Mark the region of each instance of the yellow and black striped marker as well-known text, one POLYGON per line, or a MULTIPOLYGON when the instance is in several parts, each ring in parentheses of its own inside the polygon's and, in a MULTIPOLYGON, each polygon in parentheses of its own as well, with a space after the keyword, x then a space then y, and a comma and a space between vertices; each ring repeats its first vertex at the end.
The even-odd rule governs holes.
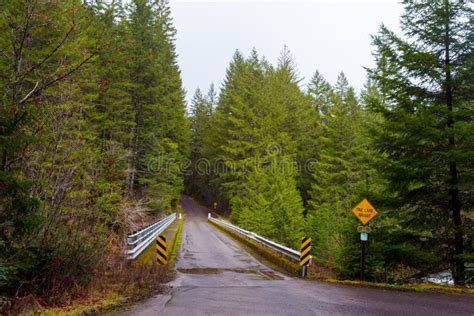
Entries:
POLYGON ((306 237, 304 238, 303 238, 301 246, 300 259, 300 266, 304 266, 303 267, 308 265, 311 257, 310 254, 312 247, 311 248, 311 243, 312 239, 307 237, 306 237))
POLYGON ((162 235, 161 235, 156 238, 156 243, 157 259, 158 263, 162 265, 166 265, 168 260, 167 246, 166 243, 166 237, 162 235))

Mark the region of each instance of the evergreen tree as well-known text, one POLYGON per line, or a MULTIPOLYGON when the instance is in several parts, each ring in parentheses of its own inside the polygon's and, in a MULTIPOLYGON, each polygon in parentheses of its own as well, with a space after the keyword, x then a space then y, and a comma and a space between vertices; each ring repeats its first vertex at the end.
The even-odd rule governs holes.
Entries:
POLYGON ((262 121, 263 117, 257 112, 266 110, 261 105, 261 94, 264 89, 265 64, 259 60, 257 53, 253 51, 252 56, 246 60, 240 53, 236 52, 227 72, 226 80, 223 86, 212 124, 213 128, 212 141, 215 145, 215 150, 212 154, 214 165, 217 165, 216 161, 224 164, 224 169, 217 172, 219 186, 224 198, 229 200, 231 196, 238 194, 245 173, 246 165, 253 164, 253 158, 266 151, 266 147, 263 141, 265 135, 259 127, 268 128, 274 124, 266 125, 268 120, 262 121))
MULTIPOLYGON (((377 85, 369 79, 361 95, 362 112, 361 127, 361 132, 359 136, 360 149, 356 161, 363 171, 357 175, 363 179, 356 193, 359 198, 366 197, 377 207, 380 215, 370 222, 371 231, 369 240, 366 244, 366 278, 376 281, 387 282, 405 282, 417 275, 431 271, 440 262, 441 254, 433 249, 422 249, 410 242, 430 233, 422 228, 416 230, 404 226, 397 216, 386 211, 391 207, 385 198, 391 194, 387 189, 387 182, 378 171, 384 169, 384 158, 373 147, 370 143, 373 130, 382 124, 383 119, 380 115, 364 110, 374 102, 384 102, 384 97, 377 85)), ((356 221, 350 213, 349 219, 341 228, 342 237, 341 242, 334 251, 335 255, 334 269, 342 278, 357 278, 359 274, 360 251, 359 246, 360 237, 355 228, 356 221)))
POLYGON ((135 118, 135 127, 132 145, 131 166, 128 189, 131 195, 136 188, 143 190, 151 198, 148 205, 151 209, 158 210, 168 208, 175 204, 183 187, 183 176, 180 167, 188 152, 187 146, 189 134, 185 112, 184 95, 179 71, 176 61, 176 55, 174 42, 176 31, 172 25, 168 3, 164 1, 152 2, 145 0, 136 0, 129 6, 130 18, 129 27, 131 31, 132 51, 133 60, 130 72, 132 84, 130 90, 135 118))
POLYGON ((100 177, 96 180, 97 186, 97 192, 100 196, 98 202, 106 213, 111 215, 110 221, 115 223, 125 194, 127 175, 127 171, 130 167, 129 161, 135 123, 135 115, 133 111, 129 92, 129 50, 128 45, 129 33, 124 22, 124 13, 120 6, 113 2, 109 6, 102 4, 98 4, 98 16, 101 20, 102 27, 94 30, 100 34, 91 34, 91 37, 100 35, 103 29, 107 29, 107 47, 100 54, 95 62, 90 64, 88 78, 94 78, 93 83, 84 94, 88 94, 95 107, 88 112, 97 134, 97 147, 100 148, 98 160, 100 161, 100 177))
MULTIPOLYGON (((0 4, 0 70, 0 104, 0 272, 1 276, 0 289, 3 293, 50 292, 55 281, 47 275, 56 268, 50 260, 59 254, 69 254, 61 273, 56 273, 57 280, 69 274, 80 285, 83 280, 76 274, 83 269, 94 268, 78 258, 78 243, 65 247, 66 243, 84 232, 78 223, 84 223, 88 216, 81 211, 91 198, 91 194, 82 192, 89 188, 93 166, 94 150, 88 142, 95 140, 84 118, 89 106, 80 102, 72 96, 80 90, 72 81, 97 55, 102 45, 98 37, 89 37, 91 29, 95 29, 99 23, 94 11, 76 1, 45 2, 29 1, 5 1, 0 4), (64 225, 73 217, 71 206, 74 199, 79 210, 70 225, 64 225), (43 151, 42 143, 54 146, 57 151, 43 151), (71 124, 62 132, 54 128, 62 125, 65 121, 71 124), (75 234, 61 235, 66 229, 76 227, 75 234), (72 174, 76 179, 75 183, 59 181, 68 178, 72 174), (61 208, 56 207, 66 199, 70 203, 61 208), (58 152, 64 159, 54 160, 58 152), (51 232, 58 228, 57 234, 52 238, 51 232), (63 156, 67 150, 70 157, 63 156), (83 181, 77 186, 79 177, 83 181)), ((83 253, 89 254, 91 243, 83 242, 82 247, 83 253)), ((96 225, 91 225, 90 231, 95 229, 96 225)))
POLYGON ((0 70, 0 191, 0 292, 7 295, 14 294, 20 296, 32 293, 42 295, 45 301, 59 300, 88 284, 104 264, 104 258, 114 253, 114 247, 127 228, 121 208, 127 189, 130 197, 148 199, 153 209, 167 208, 178 196, 182 187, 182 174, 178 167, 187 152, 188 127, 184 114, 184 101, 174 44, 175 31, 171 22, 169 7, 166 2, 135 1, 127 17, 119 4, 99 0, 86 3, 72 1, 12 1, 0 3, 0 70), (162 163, 158 171, 154 170, 155 162, 162 163))
POLYGON ((364 187, 365 181, 364 172, 366 168, 361 162, 360 157, 363 150, 363 144, 361 140, 361 109, 353 90, 349 85, 346 76, 341 72, 335 86, 329 90, 330 95, 319 98, 329 100, 330 104, 322 104, 326 109, 322 116, 322 133, 318 140, 319 158, 315 165, 314 177, 308 214, 310 234, 315 234, 315 242, 318 253, 318 258, 324 262, 334 266, 336 250, 340 248, 344 241, 344 229, 351 221, 355 223, 350 215, 350 211, 364 187))
POLYGON ((211 120, 213 112, 213 108, 215 103, 215 94, 213 85, 211 85, 208 93, 205 97, 199 88, 196 91, 191 102, 191 110, 190 125, 192 133, 191 144, 191 163, 187 181, 187 190, 203 201, 208 197, 207 191, 207 187, 211 170, 211 166, 208 159, 208 149, 210 145, 209 134, 211 127, 211 120))
POLYGON ((327 82, 325 78, 317 71, 316 71, 311 79, 309 83, 307 92, 310 98, 312 104, 314 108, 319 114, 323 114, 327 113, 328 108, 331 103, 330 97, 331 99, 332 88, 329 82, 327 82))
POLYGON ((275 155, 264 165, 258 165, 255 169, 250 170, 246 173, 241 194, 231 197, 231 203, 233 216, 239 225, 251 231, 255 232, 273 240, 278 241, 288 246, 298 248, 305 229, 303 215, 303 206, 301 197, 296 187, 296 183, 295 179, 296 171, 294 161, 275 155))
POLYGON ((299 191, 305 203, 309 198, 309 192, 311 188, 312 177, 310 164, 315 160, 317 149, 316 141, 319 130, 319 114, 311 104, 311 100, 301 89, 299 85, 300 81, 298 77, 295 63, 287 47, 285 47, 281 54, 277 67, 271 75, 269 79, 273 90, 272 94, 273 98, 272 103, 280 104, 285 114, 285 119, 280 128, 287 133, 289 137, 285 144, 282 144, 286 154, 294 156, 298 166, 298 171, 295 175, 299 191))
POLYGON ((214 153, 214 161, 223 161, 227 168, 218 172, 219 189, 230 203, 233 219, 239 224, 265 236, 294 246, 301 236, 303 225, 303 210, 301 198, 295 181, 297 173, 294 167, 296 154, 296 141, 291 139, 291 134, 296 135, 295 125, 290 125, 289 109, 299 110, 300 97, 305 98, 296 84, 292 66, 286 63, 289 59, 281 63, 281 67, 275 69, 253 51, 249 58, 245 59, 237 51, 229 68, 216 111, 212 121, 213 133, 213 142, 217 147, 214 153))
POLYGON ((472 87, 465 74, 472 71, 472 65, 468 62, 472 55, 473 13, 469 1, 408 1, 403 1, 405 11, 401 18, 403 37, 399 36, 382 26, 378 34, 373 37, 377 67, 369 71, 370 76, 380 87, 386 102, 373 102, 370 108, 384 118, 381 128, 374 131, 374 143, 385 159, 382 171, 389 183, 393 209, 403 220, 403 225, 412 229, 427 231, 428 235, 420 236, 416 242, 432 249, 436 249, 446 243, 450 244, 446 256, 451 265, 456 283, 463 283, 466 257, 465 241, 467 228, 464 219, 472 209, 472 162, 474 158, 472 148, 472 87))

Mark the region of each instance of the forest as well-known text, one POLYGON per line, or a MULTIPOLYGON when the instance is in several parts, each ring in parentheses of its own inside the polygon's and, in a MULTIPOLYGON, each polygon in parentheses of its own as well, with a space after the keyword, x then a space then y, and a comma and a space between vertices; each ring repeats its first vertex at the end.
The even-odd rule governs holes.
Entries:
POLYGON ((380 213, 370 224, 371 232, 367 247, 367 279, 378 282, 402 283, 449 268, 456 284, 473 283, 474 247, 474 21, 472 1, 457 0, 416 1, 404 0, 400 35, 382 25, 372 36, 374 67, 367 69, 367 81, 362 91, 356 91, 342 71, 336 82, 329 82, 316 70, 306 86, 288 47, 283 47, 277 64, 272 64, 254 49, 248 56, 236 49, 227 68, 225 81, 196 92, 187 105, 175 45, 177 34, 167 0, 104 1, 100 0, 0 0, 0 297, 38 296, 46 304, 58 304, 84 291, 96 279, 127 267, 122 256, 125 234, 179 207, 179 196, 185 192, 244 228, 296 249, 304 236, 313 238, 313 257, 317 265, 331 270, 341 279, 357 279, 359 268, 359 224, 350 209, 367 197, 380 213))

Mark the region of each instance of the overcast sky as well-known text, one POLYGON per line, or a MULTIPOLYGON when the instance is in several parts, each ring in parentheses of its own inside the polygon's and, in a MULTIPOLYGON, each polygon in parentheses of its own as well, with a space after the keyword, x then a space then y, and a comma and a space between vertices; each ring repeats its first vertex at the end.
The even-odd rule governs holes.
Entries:
POLYGON ((299 75, 303 78, 302 84, 306 83, 317 68, 330 82, 334 83, 340 71, 344 71, 350 82, 357 89, 361 89, 366 79, 366 74, 363 66, 373 66, 373 61, 370 34, 375 34, 382 22, 393 30, 399 31, 399 16, 403 10, 398 0, 341 0, 273 1, 268 0, 252 1, 240 1, 222 0, 213 2, 197 0, 171 0, 171 7, 175 25, 178 31, 177 44, 178 62, 189 101, 198 86, 205 92, 212 82, 219 88, 225 76, 226 69, 236 49, 247 55, 254 48, 270 62, 275 63, 285 44, 288 46, 298 66, 299 75))

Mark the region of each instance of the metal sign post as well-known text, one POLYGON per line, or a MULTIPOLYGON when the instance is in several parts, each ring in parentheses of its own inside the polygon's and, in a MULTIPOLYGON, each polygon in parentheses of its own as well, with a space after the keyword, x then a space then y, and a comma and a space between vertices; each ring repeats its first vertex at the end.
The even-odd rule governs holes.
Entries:
POLYGON ((364 226, 376 216, 379 214, 369 201, 365 198, 352 209, 353 214, 354 214, 362 225, 358 227, 358 231, 360 234, 360 252, 361 250, 360 259, 360 280, 365 280, 365 266, 366 246, 366 242, 368 239, 368 234, 370 231, 370 227, 364 226))
POLYGON ((311 245, 312 238, 305 237, 302 241, 301 247, 300 258, 300 266, 302 266, 302 277, 305 277, 307 274, 307 267, 310 263, 311 257, 310 252, 312 248, 311 245))
POLYGON ((161 235, 156 238, 156 244, 157 262, 161 265, 166 265, 168 261, 168 255, 167 250, 166 237, 162 235, 161 235))
POLYGON ((361 232, 360 235, 360 246, 361 250, 360 261, 360 280, 364 281, 365 277, 365 250, 366 242, 368 238, 368 233, 366 232, 361 232))

